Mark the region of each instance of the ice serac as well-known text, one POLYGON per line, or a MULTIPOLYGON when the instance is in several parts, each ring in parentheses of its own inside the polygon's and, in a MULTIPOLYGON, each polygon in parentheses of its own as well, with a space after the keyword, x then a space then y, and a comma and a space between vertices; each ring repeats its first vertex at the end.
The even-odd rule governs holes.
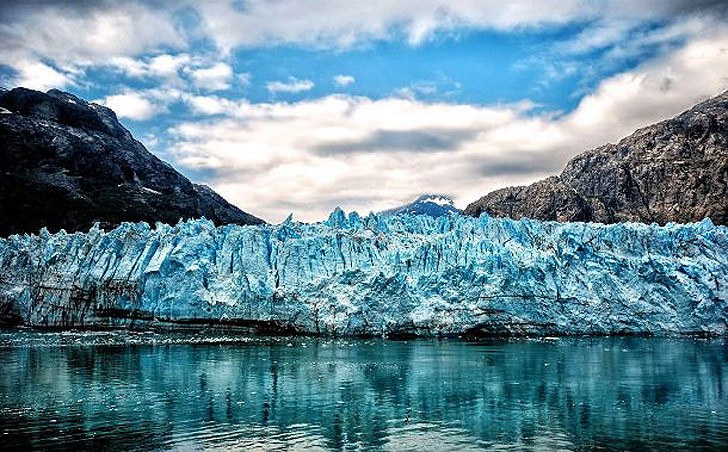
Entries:
POLYGON ((423 215, 366 216, 335 210, 325 222, 307 225, 289 220, 279 225, 217 227, 205 220, 181 222, 175 226, 126 223, 108 233, 93 227, 88 233, 19 235, 0 240, 0 315, 6 323, 68 328, 88 327, 173 328, 192 324, 234 326, 261 332, 287 332, 340 335, 537 334, 726 334, 728 313, 728 229, 706 220, 695 224, 673 225, 558 223, 454 215, 435 218, 423 215))

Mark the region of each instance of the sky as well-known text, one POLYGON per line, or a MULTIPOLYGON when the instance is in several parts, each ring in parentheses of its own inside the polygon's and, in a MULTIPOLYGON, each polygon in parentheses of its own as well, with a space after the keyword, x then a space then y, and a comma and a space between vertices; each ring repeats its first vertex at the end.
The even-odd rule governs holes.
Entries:
POLYGON ((319 221, 336 207, 367 213, 401 205, 426 192, 450 195, 460 209, 496 188, 530 183, 559 172, 572 156, 601 144, 615 142, 636 129, 670 117, 728 89, 728 1, 591 0, 455 1, 420 0, 82 1, 31 0, 26 2, 0 1, 0 86, 61 89, 114 109, 120 120, 147 148, 195 182, 207 184, 242 209, 276 224, 292 213, 298 221, 319 221))

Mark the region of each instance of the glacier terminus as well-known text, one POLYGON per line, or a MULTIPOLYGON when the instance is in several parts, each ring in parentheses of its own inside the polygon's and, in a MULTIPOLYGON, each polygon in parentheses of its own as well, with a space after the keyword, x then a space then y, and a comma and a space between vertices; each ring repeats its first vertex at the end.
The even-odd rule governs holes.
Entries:
POLYGON ((108 232, 95 227, 86 233, 50 233, 44 229, 37 235, 16 235, 0 240, 0 318, 3 323, 52 328, 128 328, 133 329, 220 328, 241 329, 259 333, 387 336, 633 334, 676 335, 725 335, 728 328, 728 228, 714 225, 710 220, 681 225, 561 223, 451 215, 435 218, 424 215, 362 216, 336 209, 326 221, 310 224, 287 220, 279 225, 219 226, 205 219, 180 221, 177 225, 126 223, 108 232))

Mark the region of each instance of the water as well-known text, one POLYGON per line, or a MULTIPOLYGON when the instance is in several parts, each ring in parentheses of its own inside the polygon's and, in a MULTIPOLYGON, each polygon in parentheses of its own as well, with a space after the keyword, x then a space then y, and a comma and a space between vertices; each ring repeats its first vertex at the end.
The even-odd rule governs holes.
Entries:
POLYGON ((728 448, 728 344, 724 341, 617 338, 495 341, 474 343, 455 340, 397 342, 376 340, 252 339, 142 334, 0 332, 0 444, 4 450, 56 449, 157 450, 258 449, 275 450, 591 450, 595 449, 706 450, 728 448))

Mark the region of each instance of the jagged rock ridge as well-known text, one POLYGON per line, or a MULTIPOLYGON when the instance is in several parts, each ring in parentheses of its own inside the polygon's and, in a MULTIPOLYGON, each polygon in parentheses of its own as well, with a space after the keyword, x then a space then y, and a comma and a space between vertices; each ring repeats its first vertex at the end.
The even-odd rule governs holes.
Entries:
POLYGON ((572 159, 561 174, 527 186, 505 188, 493 192, 468 205, 464 213, 474 217, 486 212, 492 216, 565 221, 588 221, 610 223, 633 221, 664 224, 671 221, 684 223, 709 217, 717 224, 728 225, 728 91, 698 105, 676 117, 639 130, 615 144, 608 144, 586 152, 572 159))
POLYGON ((150 228, 146 223, 125 224, 107 233, 95 228, 87 233, 26 235, 0 239, 0 320, 8 323, 65 328, 173 328, 209 325, 246 328, 259 332, 347 335, 530 334, 703 334, 724 335, 728 329, 728 228, 705 221, 696 224, 659 226, 634 223, 614 225, 545 222, 451 215, 435 218, 425 215, 361 216, 336 209, 325 223, 307 224, 288 221, 280 225, 215 227, 211 222, 201 220, 150 228))
POLYGON ((0 236, 21 232, 38 232, 43 226, 52 230, 87 231, 95 221, 108 228, 114 227, 125 221, 157 221, 175 223, 181 218, 198 218, 203 216, 219 224, 260 224, 262 220, 244 212, 229 203, 207 186, 194 184, 167 164, 146 150, 118 121, 112 110, 57 90, 46 93, 21 88, 0 92, 0 218, 0 236))

